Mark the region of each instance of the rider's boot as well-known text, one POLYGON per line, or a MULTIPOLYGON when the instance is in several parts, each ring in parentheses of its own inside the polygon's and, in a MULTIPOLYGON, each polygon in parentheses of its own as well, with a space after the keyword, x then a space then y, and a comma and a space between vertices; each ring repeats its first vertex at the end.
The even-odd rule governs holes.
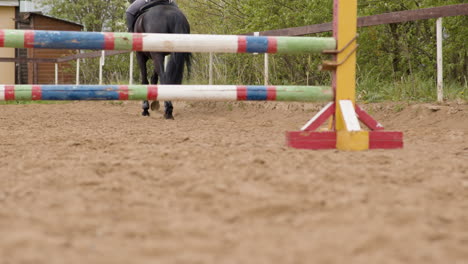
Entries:
POLYGON ((128 12, 126 12, 126 17, 128 32, 134 32, 134 27, 135 19, 136 19, 134 15, 128 12))

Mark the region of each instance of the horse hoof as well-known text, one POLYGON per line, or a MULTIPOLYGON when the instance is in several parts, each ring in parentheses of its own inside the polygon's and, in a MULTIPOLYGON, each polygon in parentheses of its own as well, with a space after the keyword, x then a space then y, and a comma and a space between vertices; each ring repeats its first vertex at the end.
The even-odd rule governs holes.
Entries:
POLYGON ((165 114, 164 116, 166 120, 174 120, 174 118, 172 114, 165 114))
POLYGON ((142 113, 142 116, 150 116, 150 113, 146 110, 145 109, 142 113))
POLYGON ((150 106, 151 110, 154 111, 158 111, 160 109, 160 105, 159 101, 153 101, 150 106))

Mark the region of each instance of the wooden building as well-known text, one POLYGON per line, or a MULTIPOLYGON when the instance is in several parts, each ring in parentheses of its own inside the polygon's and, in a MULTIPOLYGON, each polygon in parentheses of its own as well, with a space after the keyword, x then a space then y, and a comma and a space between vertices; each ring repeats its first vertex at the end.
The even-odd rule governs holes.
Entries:
MULTIPOLYGON (((15 18, 18 12, 19 8, 19 0, 0 0, 0 29, 15 29, 15 18)), ((0 62, 0 84, 15 84, 15 63, 11 62, 0 62)), ((4 58, 15 59, 15 49, 11 48, 0 48, 0 58, 4 58)))
MULTIPOLYGON (((28 12, 30 13, 22 13, 18 14, 16 29, 47 30, 74 31, 80 31, 84 28, 82 25, 72 22, 48 16, 38 13, 28 12)), ((38 59, 38 62, 25 62, 17 63, 16 72, 16 84, 55 84, 55 63, 47 62, 41 62, 38 59)), ((54 59, 65 56, 76 54, 77 50, 41 49, 17 49, 16 56, 18 58, 41 59, 54 59)), ((70 63, 59 63, 58 82, 60 84, 71 84, 75 82, 75 70, 70 63)))

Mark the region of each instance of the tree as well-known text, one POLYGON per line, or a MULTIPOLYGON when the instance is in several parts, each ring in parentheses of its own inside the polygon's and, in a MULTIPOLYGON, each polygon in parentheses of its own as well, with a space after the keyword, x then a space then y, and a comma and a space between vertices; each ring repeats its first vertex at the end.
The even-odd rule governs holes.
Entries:
POLYGON ((48 6, 49 14, 55 17, 64 19, 79 23, 83 25, 85 31, 124 31, 126 27, 125 24, 125 12, 128 2, 120 0, 43 0, 42 5, 48 6))
MULTIPOLYGON (((372 80, 371 85, 361 85, 361 90, 371 87, 382 87, 382 83, 392 85, 407 79, 421 78, 431 84, 435 78, 436 53, 435 44, 435 20, 425 20, 398 24, 384 25, 359 29, 358 72, 358 80, 362 83, 364 79, 372 80)), ((193 33, 214 34, 241 34, 251 32, 324 23, 332 21, 333 7, 333 0, 177 0, 180 7, 188 17, 193 33)), ((86 31, 125 31, 124 13, 128 2, 120 0, 42 0, 50 6, 50 15, 84 24, 86 31)), ((465 42, 468 31, 468 16, 444 18, 444 58, 446 82, 455 82, 458 86, 467 86, 468 74, 468 47, 465 42)), ((302 55, 274 55, 270 57, 270 79, 273 84, 325 84, 330 82, 330 73, 317 71, 316 66, 325 58, 318 55, 302 55)), ((217 83, 234 84, 258 84, 263 82, 263 56, 227 54, 216 56, 217 83)), ((358 16, 365 16, 391 12, 463 3, 467 0, 358 0, 358 16)), ((208 55, 195 54, 195 62, 192 76, 206 82, 207 76, 208 55)), ((313 36, 331 36, 330 32, 313 36)), ((106 68, 110 66, 106 60, 106 68)))
MULTIPOLYGON (((358 77, 372 78, 380 82, 394 83, 407 79, 421 78, 431 83, 435 78, 436 60, 435 37, 435 20, 424 20, 413 22, 385 25, 359 29, 358 77)), ((214 34, 237 34, 329 22, 332 21, 332 0, 225 0, 179 0, 185 7, 194 32, 214 34)), ((466 43, 468 16, 444 18, 444 31, 445 35, 444 50, 446 80, 466 86, 468 52, 466 43)), ((275 55, 270 58, 271 78, 275 84, 315 84, 326 83, 329 79, 329 75, 314 71, 321 58, 315 55, 309 56, 275 55), (308 71, 312 74, 306 78, 308 71)), ((228 75, 220 79, 224 81, 239 83, 255 83, 262 82, 262 56, 223 55, 218 57, 219 68, 228 75)), ((463 3, 467 0, 358 0, 359 17, 384 13, 463 3)), ((327 36, 330 34, 317 34, 314 36, 327 36)), ((206 60, 199 64, 204 68, 206 60)))

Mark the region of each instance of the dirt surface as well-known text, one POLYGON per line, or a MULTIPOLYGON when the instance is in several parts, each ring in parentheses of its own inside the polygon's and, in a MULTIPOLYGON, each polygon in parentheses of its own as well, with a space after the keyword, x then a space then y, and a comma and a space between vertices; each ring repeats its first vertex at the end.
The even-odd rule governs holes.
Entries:
POLYGON ((404 131, 405 148, 401 150, 379 150, 355 152, 295 150, 285 147, 285 131, 299 129, 322 105, 274 103, 175 103, 175 121, 165 121, 159 111, 148 118, 141 117, 139 102, 114 103, 106 102, 74 102, 65 104, 37 105, 0 105, 0 264, 32 263, 37 264, 72 263, 253 263, 257 264, 288 263, 468 263, 468 105, 462 101, 442 105, 393 103, 363 106, 389 130, 404 131))

